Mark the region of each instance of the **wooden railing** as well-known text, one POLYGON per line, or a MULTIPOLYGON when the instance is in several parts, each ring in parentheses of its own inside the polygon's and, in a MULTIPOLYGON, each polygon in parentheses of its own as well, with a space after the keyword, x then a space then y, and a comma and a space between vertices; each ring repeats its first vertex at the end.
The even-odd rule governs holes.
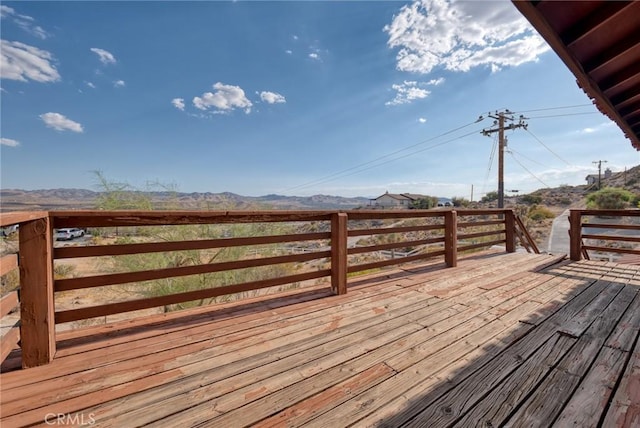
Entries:
POLYGON ((590 258, 588 251, 594 251, 602 253, 618 253, 640 255, 640 210, 571 210, 569 218, 570 222, 570 256, 572 260, 578 261, 582 258, 590 258), (590 241, 596 243, 590 245, 590 241))
POLYGON ((2 337, 2 362, 16 345, 20 344, 23 363, 25 367, 40 365, 51 361, 55 353, 55 325, 53 321, 54 302, 53 297, 52 250, 52 233, 51 222, 47 212, 27 213, 0 213, 0 228, 19 224, 19 255, 4 255, 1 260, 3 278, 18 266, 20 290, 13 290, 2 296, 2 318, 20 304, 20 322, 2 337))
MULTIPOLYGON (((515 252, 517 239, 530 248, 517 228, 518 219, 511 210, 355 210, 347 212, 329 211, 261 211, 245 212, 143 211, 57 211, 41 213, 13 213, 0 215, 0 226, 19 224, 19 246, 22 367, 30 367, 49 363, 55 355, 55 324, 84 321, 128 312, 207 302, 240 294, 274 292, 285 286, 327 285, 335 295, 347 293, 347 275, 378 270, 388 266, 442 257, 447 268, 457 266, 459 253, 501 244, 507 252, 515 252), (104 273, 54 278, 54 269, 70 259, 96 258, 112 264, 104 273), (78 228, 101 235, 83 239, 82 244, 54 245, 53 230, 67 227, 78 228), (105 297, 88 305, 80 299, 71 307, 55 307, 63 293, 77 293, 91 289, 92 295, 105 297), (199 278, 199 284, 157 294, 155 288, 169 284, 169 289, 182 278, 199 278), (160 256, 163 265, 144 263, 136 265, 114 262, 143 256, 154 262, 154 255, 160 256), (410 256, 394 258, 383 257, 382 252, 398 250, 410 256), (257 272, 242 276, 240 272, 257 272), (229 279, 235 271, 238 277, 229 279)), ((17 294, 7 298, 6 302, 16 303, 17 294)))

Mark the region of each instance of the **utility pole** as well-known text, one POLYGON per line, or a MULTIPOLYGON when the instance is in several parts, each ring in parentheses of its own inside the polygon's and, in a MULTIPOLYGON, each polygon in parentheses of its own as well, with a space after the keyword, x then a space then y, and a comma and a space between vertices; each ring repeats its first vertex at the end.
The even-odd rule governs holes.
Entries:
POLYGON ((597 160, 599 161, 594 161, 591 163, 599 165, 598 166, 598 190, 602 189, 601 188, 601 167, 603 162, 607 164, 607 160, 597 160))
POLYGON ((494 119, 494 123, 497 127, 482 130, 481 133, 486 136, 489 136, 498 131, 499 142, 498 161, 498 208, 504 208, 504 149, 506 145, 506 140, 504 135, 504 131, 522 128, 526 129, 528 125, 523 121, 526 119, 524 116, 520 115, 516 124, 513 113, 507 109, 498 113, 496 110, 495 114, 489 114, 488 116, 494 119), (505 126, 505 122, 509 122, 509 124, 505 126))

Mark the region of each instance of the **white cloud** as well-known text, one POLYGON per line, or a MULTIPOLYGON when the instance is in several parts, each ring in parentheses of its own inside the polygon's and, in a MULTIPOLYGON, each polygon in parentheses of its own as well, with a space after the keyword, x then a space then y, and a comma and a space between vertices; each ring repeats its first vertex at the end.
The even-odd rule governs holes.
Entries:
POLYGON ((280 94, 272 92, 266 91, 260 92, 260 95, 261 100, 269 104, 282 103, 286 103, 286 100, 284 96, 280 94))
POLYGON ((611 122, 604 122, 594 126, 584 128, 577 133, 581 134, 592 134, 614 126, 614 122, 610 121, 611 122))
POLYGON ((319 60, 320 58, 318 54, 318 53, 313 52, 313 53, 308 54, 309 58, 316 60, 319 60))
POLYGON ((285 50, 285 54, 286 53, 290 55, 294 54, 293 53, 293 51, 291 50, 285 50))
POLYGON ((426 123, 427 119, 422 117, 421 117, 417 120, 421 123, 426 123))
POLYGON ((244 109, 245 113, 249 114, 251 112, 252 102, 246 97, 243 89, 237 86, 230 85, 226 85, 220 82, 216 82, 213 87, 216 91, 215 93, 207 92, 199 97, 194 97, 192 101, 195 107, 201 110, 208 110, 212 108, 214 113, 225 113, 230 112, 238 108, 244 109))
POLYGON ((48 112, 39 116, 45 123, 49 127, 59 131, 67 131, 65 130, 81 133, 83 132, 83 128, 81 124, 70 119, 59 113, 48 112))
POLYGON ((114 87, 118 88, 119 87, 124 87, 125 85, 125 81, 121 80, 113 81, 114 87))
POLYGON ((294 40, 298 40, 300 38, 296 35, 292 35, 292 37, 294 40))
POLYGON ((34 36, 43 40, 48 38, 51 35, 41 27, 35 24, 35 20, 33 17, 16 13, 14 9, 5 5, 0 5, 0 18, 11 18, 14 23, 22 29, 28 33, 34 36))
POLYGON ((476 2, 470 1, 456 2, 449 0, 420 0, 408 5, 403 6, 390 24, 385 26, 383 30, 389 35, 388 44, 389 48, 399 48, 397 56, 397 68, 402 71, 414 72, 427 74, 439 67, 452 71, 468 71, 472 68, 480 66, 489 66, 494 73, 504 67, 517 66, 527 62, 536 61, 540 55, 550 49, 544 40, 535 32, 525 19, 510 2, 476 2))
POLYGON ((8 146, 9 147, 16 147, 20 145, 21 144, 17 141, 12 139, 2 137, 1 139, 0 137, 0 145, 8 146))
POLYGON ((182 98, 174 98, 171 102, 174 107, 182 111, 184 111, 185 107, 184 99, 182 98))
POLYGON ((112 64, 116 63, 116 60, 113 54, 103 49, 97 48, 91 48, 90 50, 98 55, 99 59, 102 63, 106 65, 108 64, 112 64))
POLYGON ((47 51, 19 42, 15 42, 0 40, 0 78, 5 79, 24 81, 32 80, 40 82, 52 82, 60 80, 60 76, 57 70, 51 63, 53 56, 47 51))
POLYGON ((393 84, 391 88, 397 92, 393 100, 386 102, 385 105, 398 105, 411 103, 415 100, 425 98, 429 96, 431 92, 429 90, 422 88, 418 82, 414 81, 405 81, 401 84, 393 84))
POLYGON ((445 79, 443 77, 439 77, 441 78, 433 79, 429 80, 427 83, 428 85, 437 86, 443 83, 444 83, 445 79))
POLYGON ((95 88, 94 89, 96 88, 95 84, 94 84, 91 82, 86 82, 86 85, 91 88, 95 88))

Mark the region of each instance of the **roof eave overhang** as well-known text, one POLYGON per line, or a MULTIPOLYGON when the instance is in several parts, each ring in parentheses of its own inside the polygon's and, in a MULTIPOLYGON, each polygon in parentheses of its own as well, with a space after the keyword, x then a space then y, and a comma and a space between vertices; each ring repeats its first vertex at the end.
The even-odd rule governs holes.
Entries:
POLYGON ((545 17, 534 5, 530 0, 512 0, 513 4, 532 25, 546 41, 576 77, 577 83, 593 101, 597 108, 617 124, 636 150, 640 150, 640 139, 618 112, 609 99, 601 90, 585 71, 581 63, 574 56, 563 42, 560 37, 551 26, 545 17))

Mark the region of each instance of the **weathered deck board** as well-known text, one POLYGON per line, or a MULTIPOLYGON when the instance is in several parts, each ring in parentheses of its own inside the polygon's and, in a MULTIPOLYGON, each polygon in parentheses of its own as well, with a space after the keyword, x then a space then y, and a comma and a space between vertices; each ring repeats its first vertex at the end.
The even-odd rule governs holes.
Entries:
POLYGON ((640 352, 638 341, 640 326, 640 267, 588 261, 568 262, 552 256, 521 254, 487 254, 461 259, 457 268, 441 269, 437 262, 351 279, 347 295, 333 296, 319 289, 222 305, 219 309, 201 308, 182 314, 166 314, 60 334, 56 359, 48 366, 3 373, 0 378, 2 427, 43 424, 46 413, 66 413, 95 419, 100 426, 263 426, 455 426, 548 424, 554 421, 559 426, 592 426, 604 420, 604 426, 634 426, 640 417, 640 352))

